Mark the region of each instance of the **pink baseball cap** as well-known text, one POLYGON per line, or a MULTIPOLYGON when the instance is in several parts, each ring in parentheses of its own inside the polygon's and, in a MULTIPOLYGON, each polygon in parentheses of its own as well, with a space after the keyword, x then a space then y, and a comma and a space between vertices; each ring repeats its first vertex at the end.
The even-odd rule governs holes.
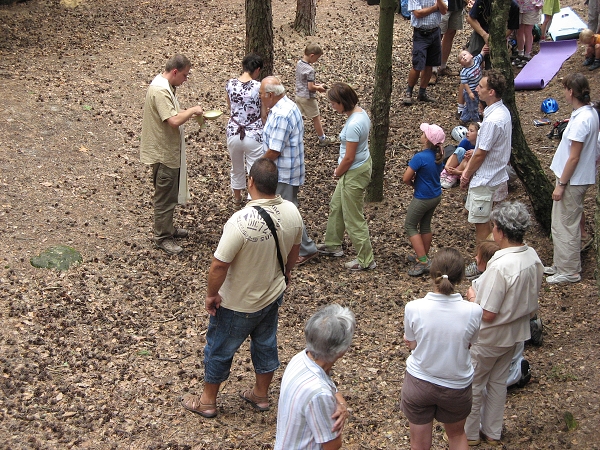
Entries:
POLYGON ((445 134, 441 127, 437 125, 433 124, 422 123, 420 126, 421 131, 423 131, 428 140, 435 145, 443 143, 445 140, 445 134))

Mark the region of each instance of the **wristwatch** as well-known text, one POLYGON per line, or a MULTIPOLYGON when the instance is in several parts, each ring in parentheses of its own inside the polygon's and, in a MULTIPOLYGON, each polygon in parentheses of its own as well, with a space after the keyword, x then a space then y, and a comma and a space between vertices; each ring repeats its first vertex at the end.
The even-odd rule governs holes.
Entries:
POLYGON ((568 182, 566 183, 561 182, 561 181, 559 178, 557 182, 559 186, 567 186, 568 182))

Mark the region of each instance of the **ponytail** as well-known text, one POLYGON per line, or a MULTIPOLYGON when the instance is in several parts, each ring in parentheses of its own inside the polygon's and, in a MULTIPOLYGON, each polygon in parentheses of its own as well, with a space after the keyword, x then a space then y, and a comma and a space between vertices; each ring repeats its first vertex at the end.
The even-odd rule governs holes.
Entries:
POLYGON ((463 280, 464 276, 464 259, 458 250, 454 248, 450 248, 446 247, 439 250, 432 260, 430 271, 430 275, 438 292, 444 295, 450 295, 455 293, 455 286, 463 280))
POLYGON ((449 275, 443 274, 438 270, 432 277, 435 284, 439 293, 446 295, 452 295, 455 291, 455 287, 453 283, 449 279, 449 275))

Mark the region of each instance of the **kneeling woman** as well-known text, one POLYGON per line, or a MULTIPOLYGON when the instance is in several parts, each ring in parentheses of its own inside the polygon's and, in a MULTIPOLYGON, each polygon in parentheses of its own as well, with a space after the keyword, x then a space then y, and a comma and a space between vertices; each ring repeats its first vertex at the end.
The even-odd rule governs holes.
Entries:
POLYGON ((411 449, 430 449, 432 441, 433 418, 444 424, 448 439, 450 450, 466 450, 468 446, 464 424, 471 411, 472 394, 471 385, 474 371, 469 351, 469 346, 477 340, 483 311, 479 305, 465 301, 454 287, 464 279, 464 259, 456 249, 443 248, 436 255, 431 264, 430 274, 433 281, 434 292, 429 292, 424 298, 409 302, 405 307, 404 334, 405 343, 412 351, 406 362, 406 372, 401 394, 401 409, 409 420, 411 449))
POLYGON ((346 269, 356 271, 374 269, 376 265, 373 255, 368 226, 363 213, 364 196, 365 190, 371 179, 372 165, 368 143, 371 122, 366 112, 358 106, 358 97, 355 91, 348 85, 344 83, 334 83, 327 93, 332 107, 338 113, 345 114, 348 118, 339 136, 341 141, 338 165, 333 174, 334 178, 338 179, 337 185, 330 203, 330 209, 325 238, 325 243, 318 246, 318 250, 322 254, 330 256, 343 256, 342 244, 345 230, 350 239, 357 252, 357 258, 345 264, 346 269))

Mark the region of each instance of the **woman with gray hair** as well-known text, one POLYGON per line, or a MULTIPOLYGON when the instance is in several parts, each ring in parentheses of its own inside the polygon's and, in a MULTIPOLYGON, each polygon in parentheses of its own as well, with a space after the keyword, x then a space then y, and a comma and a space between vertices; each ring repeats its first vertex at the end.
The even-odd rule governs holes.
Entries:
POLYGON ((310 318, 305 327, 306 349, 294 356, 288 365, 283 375, 278 406, 277 428, 275 450, 292 449, 317 449, 332 450, 342 448, 341 432, 348 414, 344 399, 329 376, 330 370, 338 359, 344 355, 350 346, 355 328, 355 318, 351 310, 336 304, 332 304, 321 309, 310 318))
POLYGON ((530 225, 530 216, 525 206, 519 202, 503 202, 492 211, 490 219, 493 238, 500 248, 489 261, 486 269, 477 282, 477 291, 470 287, 467 298, 484 308, 478 342, 471 347, 471 356, 475 370, 472 387, 472 410, 466 422, 465 429, 469 445, 477 445, 483 440, 492 445, 497 445, 501 437, 503 415, 506 396, 506 384, 511 360, 517 344, 530 338, 530 319, 538 310, 538 298, 544 268, 535 250, 524 243, 523 238, 530 225), (481 395, 486 389, 486 396, 481 395))

